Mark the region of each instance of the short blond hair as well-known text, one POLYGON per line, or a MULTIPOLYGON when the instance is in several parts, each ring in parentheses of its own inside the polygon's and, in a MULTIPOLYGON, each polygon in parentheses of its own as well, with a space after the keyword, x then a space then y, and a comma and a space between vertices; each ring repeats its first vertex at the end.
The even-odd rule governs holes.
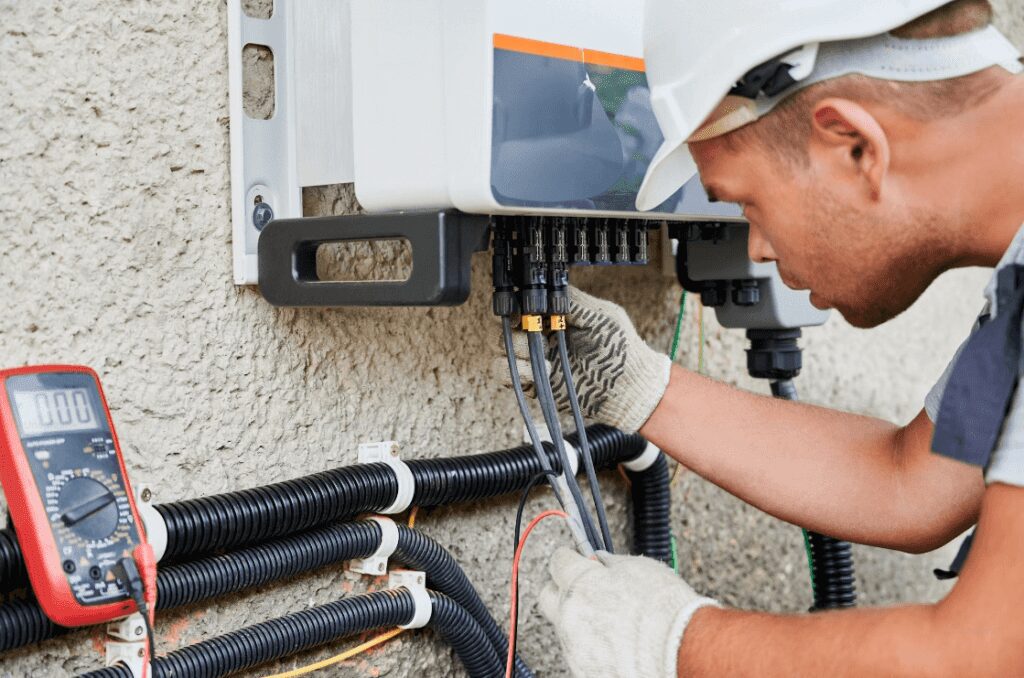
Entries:
MULTIPOLYGON (((956 115, 981 103, 998 89, 982 72, 951 79, 931 82, 899 82, 872 78, 857 74, 844 76, 812 85, 788 98, 763 118, 726 136, 725 140, 730 146, 741 145, 754 141, 783 157, 805 164, 807 160, 806 143, 811 131, 811 113, 816 102, 828 97, 838 97, 871 104, 883 104, 918 120, 929 120, 956 115)), ((983 29, 992 22, 993 10, 989 0, 956 0, 890 32, 903 39, 926 39, 958 35, 983 29)))

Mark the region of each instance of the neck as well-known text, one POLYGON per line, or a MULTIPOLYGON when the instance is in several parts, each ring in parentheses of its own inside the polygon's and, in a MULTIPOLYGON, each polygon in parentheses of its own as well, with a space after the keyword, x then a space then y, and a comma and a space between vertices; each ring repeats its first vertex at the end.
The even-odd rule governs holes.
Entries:
POLYGON ((1004 80, 1001 87, 981 104, 953 118, 937 121, 930 132, 922 135, 924 156, 929 167, 922 173, 932 185, 924 187, 926 198, 933 206, 952 209, 941 217, 949 223, 948 242, 953 248, 953 266, 996 266, 1024 221, 1024 76, 1012 76, 1003 70, 996 77, 1004 80))

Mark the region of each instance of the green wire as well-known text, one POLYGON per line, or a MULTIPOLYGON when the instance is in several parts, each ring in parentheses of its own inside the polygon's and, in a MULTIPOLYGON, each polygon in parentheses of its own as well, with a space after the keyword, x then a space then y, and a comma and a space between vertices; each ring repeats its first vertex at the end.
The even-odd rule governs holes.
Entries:
POLYGON ((676 358, 680 341, 682 324, 685 316, 685 305, 687 294, 685 288, 680 296, 679 310, 675 327, 674 335, 669 355, 670 359, 674 362, 676 358))
MULTIPOLYGON (((675 362, 679 346, 681 333, 682 324, 685 316, 685 305, 687 297, 687 293, 685 288, 680 295, 679 309, 675 326, 674 336, 672 342, 669 356, 672 361, 675 362)), ((679 562, 677 541, 675 535, 671 535, 671 565, 674 572, 679 575, 679 562)))
POLYGON ((808 530, 804 529, 802 530, 809 572, 812 588, 812 594, 816 587, 813 554, 811 548, 808 530))

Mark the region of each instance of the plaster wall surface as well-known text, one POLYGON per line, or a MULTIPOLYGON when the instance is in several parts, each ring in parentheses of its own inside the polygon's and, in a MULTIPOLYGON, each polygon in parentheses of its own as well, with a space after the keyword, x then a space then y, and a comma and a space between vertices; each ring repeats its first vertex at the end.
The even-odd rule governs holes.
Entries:
MULTIPOLYGON (((134 481, 151 486, 161 502, 259 485, 354 462, 359 441, 400 440, 408 457, 445 456, 507 447, 520 441, 520 425, 512 397, 490 375, 497 328, 489 318, 489 261, 477 255, 471 301, 460 308, 387 310, 277 310, 264 303, 256 290, 232 285, 225 2, 25 1, 1 0, 0 10, 0 213, 3 225, 0 252, 0 339, 4 366, 56 362, 88 363, 102 375, 134 481)), ((980 309, 985 271, 960 271, 942 277, 908 313, 876 331, 856 331, 837 318, 805 335, 806 367, 800 383, 804 400, 901 422, 911 419, 980 309)), ((805 611, 811 602, 800 531, 760 513, 685 471, 673 488, 673 518, 683 574, 695 587, 732 605, 778 611, 805 611)), ((337 569, 160 616, 157 645, 164 651, 376 585, 337 569)), ((499 620, 505 619, 514 501, 510 498, 420 514, 418 527, 450 548, 499 620)), ((575 277, 579 285, 625 306, 650 344, 668 351, 679 294, 677 285, 652 266, 606 277, 587 271, 575 277)), ((931 568, 949 563, 949 548, 919 557, 858 547, 858 581, 865 605, 938 600, 948 588, 932 580, 931 568)), ((549 551, 564 538, 559 527, 541 526, 525 557, 520 651, 543 676, 563 674, 556 641, 534 606, 549 551)), ((449 649, 426 632, 413 632, 336 670, 337 675, 462 676, 449 649)), ((103 659, 100 629, 88 629, 0 657, 0 675, 65 675, 98 667, 103 659)), ((704 353, 709 376, 764 393, 767 387, 746 378, 743 333, 722 330, 709 312, 704 353)), ((628 498, 616 473, 602 476, 616 537, 623 544, 628 532, 628 498)), ((309 190, 304 198, 310 214, 348 213, 358 208, 346 189, 309 190)), ((697 362, 697 306, 689 304, 679 361, 693 368, 697 362)), ((1024 10, 1016 0, 999 0, 1000 25, 1024 43, 1024 10)), ((345 642, 253 671, 257 675, 318 660, 350 645, 345 642)), ((395 261, 390 249, 356 251, 356 269, 395 261)))

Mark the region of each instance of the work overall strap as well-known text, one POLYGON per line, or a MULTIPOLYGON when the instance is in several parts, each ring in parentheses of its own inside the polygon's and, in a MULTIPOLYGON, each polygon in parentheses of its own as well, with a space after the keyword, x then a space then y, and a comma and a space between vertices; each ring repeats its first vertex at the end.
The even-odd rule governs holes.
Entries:
MULTIPOLYGON (((1010 265, 997 272, 997 310, 995 316, 985 321, 968 341, 952 372, 942 399, 932 444, 933 451, 944 456, 983 468, 987 468, 1009 411, 1020 377, 1022 315, 1024 311, 1024 265, 1010 265)), ((949 571, 936 570, 935 574, 941 579, 957 576, 969 552, 973 534, 963 544, 949 571)))

